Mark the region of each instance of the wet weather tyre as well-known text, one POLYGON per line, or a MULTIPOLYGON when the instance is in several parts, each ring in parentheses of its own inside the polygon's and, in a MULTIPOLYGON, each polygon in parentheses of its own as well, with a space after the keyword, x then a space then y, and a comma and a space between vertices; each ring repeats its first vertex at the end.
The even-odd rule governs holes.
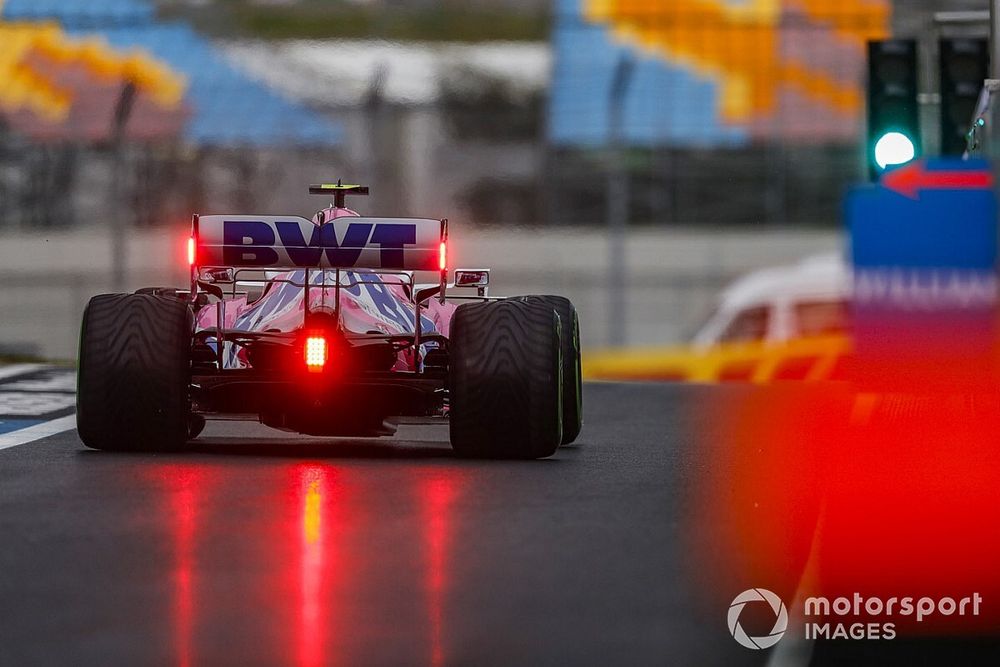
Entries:
POLYGON ((559 315, 550 307, 538 301, 510 300, 462 305, 456 310, 451 326, 450 349, 450 434, 452 447, 459 455, 472 457, 536 459, 551 456, 562 442, 562 396, 561 329, 559 315))
POLYGON ((566 445, 575 441, 582 429, 583 402, 579 320, 577 312, 570 299, 560 296, 545 295, 545 296, 522 297, 526 300, 536 300, 551 307, 559 314, 562 328, 561 347, 562 364, 563 422, 563 432, 561 444, 566 445))
POLYGON ((114 294, 93 297, 85 310, 81 331, 77 401, 78 434, 86 446, 96 449, 123 451, 167 451, 181 449, 189 436, 189 399, 190 349, 193 326, 193 314, 187 303, 176 298, 146 294, 114 294))

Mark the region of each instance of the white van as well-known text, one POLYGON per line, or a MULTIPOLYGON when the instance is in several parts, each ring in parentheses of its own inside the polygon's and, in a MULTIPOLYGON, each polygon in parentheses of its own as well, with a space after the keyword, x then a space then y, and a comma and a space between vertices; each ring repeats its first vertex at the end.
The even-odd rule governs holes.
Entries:
POLYGON ((695 347, 706 348, 723 343, 754 342, 782 342, 797 338, 845 333, 848 326, 848 307, 851 285, 849 268, 839 254, 813 256, 793 265, 758 270, 735 281, 722 292, 714 312, 691 341, 695 347))

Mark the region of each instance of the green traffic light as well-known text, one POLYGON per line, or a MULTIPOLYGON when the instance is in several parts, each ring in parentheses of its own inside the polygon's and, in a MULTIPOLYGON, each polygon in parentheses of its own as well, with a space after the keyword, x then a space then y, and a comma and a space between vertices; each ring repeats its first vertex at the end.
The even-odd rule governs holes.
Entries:
POLYGON ((899 132, 887 132, 880 137, 876 143, 874 149, 875 162, 881 170, 890 166, 904 164, 914 159, 916 151, 913 141, 905 135, 899 132))
POLYGON ((869 177, 876 181, 886 168, 911 161, 921 152, 921 129, 918 96, 918 51, 916 39, 888 39, 868 42, 868 82, 866 147, 869 177))

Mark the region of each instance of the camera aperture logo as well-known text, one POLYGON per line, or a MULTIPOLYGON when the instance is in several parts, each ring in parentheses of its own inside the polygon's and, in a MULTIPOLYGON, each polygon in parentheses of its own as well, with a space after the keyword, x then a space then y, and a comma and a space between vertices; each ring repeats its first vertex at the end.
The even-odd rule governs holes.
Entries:
MULTIPOLYGON (((806 640, 834 639, 872 640, 891 640, 897 637, 896 619, 910 619, 916 623, 923 623, 928 617, 979 616, 983 598, 977 591, 962 598, 939 597, 894 596, 890 597, 866 596, 856 592, 851 597, 843 596, 830 599, 823 597, 810 597, 804 600, 801 611, 803 635, 806 640)), ((728 627, 733 638, 744 647, 757 650, 770 648, 779 642, 788 629, 789 620, 787 610, 781 599, 774 592, 761 588, 753 588, 740 593, 731 603, 728 613, 728 627), (749 636, 740 623, 740 615, 747 604, 763 602, 769 606, 775 617, 774 625, 768 634, 761 636, 749 636)))
POLYGON ((743 646, 750 649, 766 649, 776 644, 782 637, 787 629, 788 623, 788 616, 786 608, 781 599, 774 593, 766 589, 754 588, 741 593, 732 601, 728 613, 728 625, 731 634, 736 641, 743 646), (770 606, 775 615, 775 623, 768 635, 751 637, 745 631, 739 621, 742 610, 747 604, 753 602, 765 602, 770 606))

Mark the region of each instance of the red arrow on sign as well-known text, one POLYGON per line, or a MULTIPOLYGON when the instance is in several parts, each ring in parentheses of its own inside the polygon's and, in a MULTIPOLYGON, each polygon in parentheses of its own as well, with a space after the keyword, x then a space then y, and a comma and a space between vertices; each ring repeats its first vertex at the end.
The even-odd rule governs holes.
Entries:
POLYGON ((918 199, 920 190, 935 189, 988 189, 994 186, 994 176, 990 171, 973 170, 935 171, 927 170, 925 162, 921 160, 887 172, 881 177, 881 185, 897 193, 912 199, 918 199))

